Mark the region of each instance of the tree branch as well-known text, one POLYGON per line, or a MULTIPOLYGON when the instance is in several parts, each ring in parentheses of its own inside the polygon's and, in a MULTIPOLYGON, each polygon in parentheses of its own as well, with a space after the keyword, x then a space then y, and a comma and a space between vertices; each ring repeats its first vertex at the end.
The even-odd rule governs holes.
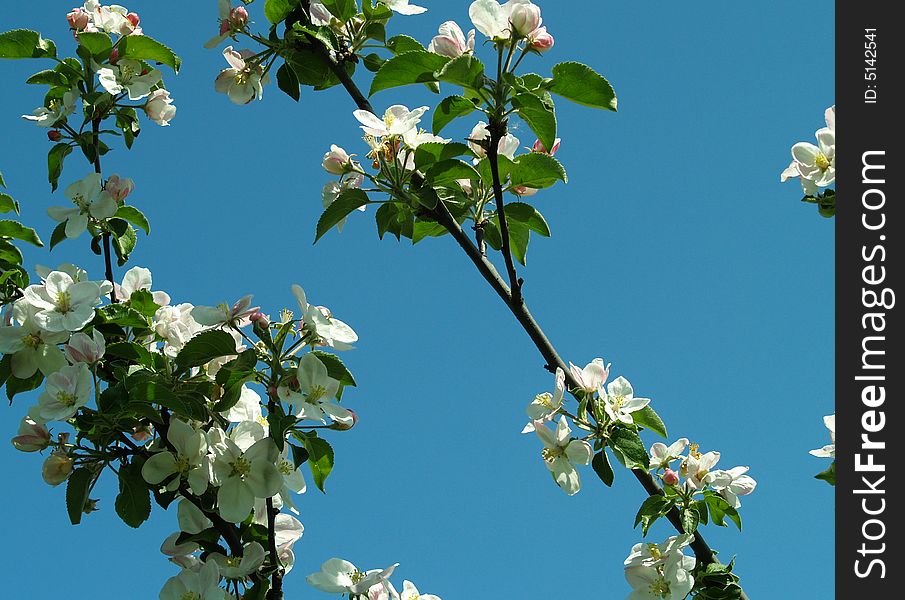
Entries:
POLYGON ((517 304, 522 302, 521 288, 522 280, 518 278, 512 255, 508 222, 505 213, 505 202, 499 169, 498 151, 500 142, 506 133, 506 120, 499 121, 492 118, 488 127, 490 135, 490 143, 487 149, 487 157, 490 165, 493 182, 493 190, 500 224, 501 242, 501 250, 509 278, 511 293, 511 302, 517 304))
MULTIPOLYGON (((110 299, 111 303, 117 303, 112 263, 110 241, 110 232, 104 232, 102 236, 104 261, 105 261, 105 279, 110 282, 112 288, 110 292, 110 299)), ((95 152, 94 168, 96 173, 100 175, 102 172, 100 156, 100 136, 99 134, 101 122, 99 118, 92 121, 92 129, 93 141, 95 152)))

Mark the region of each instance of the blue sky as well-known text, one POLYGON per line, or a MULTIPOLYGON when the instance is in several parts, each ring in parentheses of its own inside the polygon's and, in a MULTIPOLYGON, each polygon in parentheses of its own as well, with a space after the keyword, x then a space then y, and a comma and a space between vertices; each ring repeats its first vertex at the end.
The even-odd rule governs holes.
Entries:
MULTIPOLYGON (((540 3, 557 46, 542 59, 530 59, 529 69, 543 72, 564 59, 585 61, 611 80, 620 99, 618 115, 558 102, 562 158, 571 182, 535 197, 555 236, 531 242, 524 292, 536 316, 565 359, 582 364, 602 355, 663 415, 673 438, 685 436, 722 453, 722 466, 749 465, 760 486, 743 505, 744 531, 708 527, 704 533, 725 559, 738 555, 737 570, 750 597, 828 598, 833 594, 833 489, 811 477, 828 465, 806 453, 828 442, 821 417, 833 411, 833 224, 802 203, 797 183, 778 183, 793 142, 811 139, 833 99, 833 11, 801 3, 649 3, 586 0, 540 3)), ((179 112, 166 130, 148 122, 132 153, 118 146, 105 160, 105 171, 133 178, 138 186, 130 200, 147 213, 154 229, 133 256, 177 302, 212 304, 250 293, 271 313, 293 304, 289 284, 301 283, 314 303, 326 305, 361 334, 359 348, 343 356, 361 384, 344 398, 362 419, 352 432, 332 436, 338 459, 325 496, 311 491, 300 502, 306 532, 296 547, 298 562, 286 585, 288 598, 327 597, 303 583, 324 559, 340 555, 368 569, 400 561, 399 575, 444 598, 626 596, 620 563, 641 534, 630 525, 644 495, 628 471, 618 471, 615 488, 605 488, 587 467, 581 493, 569 499, 549 480, 535 437, 520 435, 526 403, 552 383, 529 340, 449 238, 412 245, 377 239, 372 214, 353 215, 344 232, 311 245, 325 175, 319 161, 331 142, 363 155, 352 103, 339 89, 304 95, 298 105, 270 84, 263 101, 239 108, 213 91, 213 78, 226 63, 201 45, 216 33, 216 2, 131 1, 147 33, 175 48, 185 61, 179 77, 166 76, 179 112)), ((0 499, 7 542, 0 554, 16 571, 4 583, 8 597, 50 598, 68 589, 75 598, 152 598, 175 569, 157 550, 162 539, 176 528, 176 516, 157 509, 142 529, 129 530, 112 511, 116 482, 110 477, 100 485, 101 510, 73 528, 66 517, 63 488, 50 489, 40 480, 40 459, 0 444, 5 491, 0 499)), ((53 224, 43 210, 66 200, 46 184, 44 131, 18 118, 40 104, 42 90, 22 83, 44 63, 0 62, 0 169, 23 208, 23 219, 49 239, 53 224)), ((26 10, 0 12, 0 30, 32 27, 72 52, 64 17, 72 2, 34 0, 26 10)), ((390 28, 427 42, 443 20, 467 21, 467 2, 423 1, 427 15, 395 18, 390 28)), ((27 254, 31 264, 76 261, 101 279, 102 265, 82 240, 27 254)), ((436 105, 440 98, 409 87, 372 98, 379 110, 396 102, 436 105)), ((10 438, 33 398, 19 397, 0 419, 0 437, 10 438)), ((63 185, 90 172, 73 154, 62 179, 63 185)), ((651 537, 672 535, 667 525, 657 525, 651 537)), ((527 146, 535 139, 523 128, 515 132, 527 146)), ((252 18, 265 20, 257 2, 252 18)))

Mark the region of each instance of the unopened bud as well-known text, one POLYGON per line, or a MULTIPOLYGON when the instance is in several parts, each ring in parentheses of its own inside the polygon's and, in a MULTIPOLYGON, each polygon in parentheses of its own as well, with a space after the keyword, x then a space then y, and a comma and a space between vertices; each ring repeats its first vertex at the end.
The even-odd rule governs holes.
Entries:
POLYGON ((510 20, 514 34, 520 37, 526 37, 541 26, 542 21, 540 8, 536 5, 529 3, 524 3, 516 4, 512 10, 510 20))
POLYGON ((126 19, 130 22, 133 27, 138 27, 140 22, 140 18, 138 14, 134 12, 131 12, 126 15, 126 19))
POLYGON ((547 154, 554 156, 559 149, 561 145, 561 138, 556 138, 554 142, 553 147, 548 151, 540 140, 536 141, 532 148, 532 149, 535 152, 547 154))
POLYGON ((358 420, 357 413, 351 410, 347 409, 351 415, 352 419, 351 423, 347 423, 335 422, 330 426, 330 429, 341 431, 346 431, 351 429, 357 424, 358 420))
POLYGON ((49 140, 53 142, 57 142, 61 140, 63 136, 60 131, 56 130, 50 130, 47 134, 49 140))
POLYGON ((240 6, 233 9, 230 13, 229 20, 232 25, 237 28, 242 28, 249 22, 249 15, 245 7, 240 6))
POLYGON ((255 311, 249 316, 249 320, 254 323, 262 327, 267 327, 269 324, 269 322, 266 315, 260 311, 255 311))
POLYGON ((552 35, 548 33, 546 27, 540 27, 528 34, 528 42, 530 49, 540 53, 550 50, 554 46, 555 41, 552 35))
POLYGON ((42 466, 42 477, 46 483, 52 486, 56 486, 67 480, 73 469, 73 461, 66 453, 57 451, 49 455, 42 466))
POLYGON ((85 30, 89 23, 89 14, 81 8, 77 8, 67 14, 67 21, 70 27, 77 32, 85 30))
POLYGON ((24 452, 33 452, 42 451, 50 445, 51 435, 45 426, 37 423, 30 417, 26 416, 22 420, 19 427, 17 436, 12 439, 12 443, 17 450, 24 452))
POLYGON ((674 471, 670 469, 666 469, 662 477, 663 484, 670 486, 676 486, 679 482, 679 474, 674 471))

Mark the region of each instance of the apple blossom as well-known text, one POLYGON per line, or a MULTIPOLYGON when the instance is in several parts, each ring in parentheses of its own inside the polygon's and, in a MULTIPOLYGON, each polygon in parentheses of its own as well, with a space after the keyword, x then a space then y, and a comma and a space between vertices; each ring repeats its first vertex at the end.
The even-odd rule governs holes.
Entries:
POLYGON ((662 476, 662 480, 665 485, 670 486, 674 486, 678 485, 680 481, 680 477, 678 473, 674 471, 670 468, 666 468, 662 476))
POLYGON ((141 34, 141 30, 129 17, 128 9, 118 5, 110 5, 108 6, 98 6, 94 12, 94 24, 105 32, 118 35, 141 34))
POLYGON ((684 600, 694 587, 694 579, 691 572, 697 562, 694 558, 686 556, 680 552, 675 552, 670 554, 664 562, 655 566, 637 565, 625 567, 625 575, 626 579, 633 589, 627 600, 684 600))
POLYGON ((823 417, 823 421, 829 432, 832 443, 821 448, 809 452, 812 456, 827 458, 835 458, 835 414, 823 417))
POLYGON ((52 130, 48 131, 47 135, 49 141, 54 142, 58 142, 62 140, 63 136, 59 130, 52 130))
POLYGON ((173 306, 164 306, 157 310, 152 325, 153 329, 164 341, 163 353, 169 356, 174 357, 194 335, 201 331, 202 326, 192 318, 193 305, 186 303, 173 306))
POLYGON ((84 364, 93 365, 99 362, 104 355, 105 351, 105 341, 103 336, 99 331, 95 329, 90 337, 84 333, 80 332, 73 334, 64 348, 66 357, 71 364, 84 363, 84 364))
POLYGON ((538 29, 542 24, 541 11, 539 7, 530 2, 519 2, 513 4, 509 17, 509 21, 512 27, 512 33, 520 37, 526 37, 530 34, 538 29))
POLYGON ((25 416, 21 421, 18 430, 18 435, 11 440, 14 447, 18 450, 24 452, 35 452, 42 451, 49 447, 51 438, 50 433, 44 425, 38 423, 29 416, 25 416))
POLYGON ((150 292, 153 300, 156 304, 162 307, 169 305, 170 301, 170 297, 167 293, 160 291, 151 291, 153 281, 151 271, 146 268, 140 267, 132 267, 125 273, 121 284, 115 286, 115 296, 121 301, 125 302, 129 301, 134 293, 141 290, 150 292))
POLYGON ((666 468, 675 460, 681 457, 689 444, 688 438, 680 438, 668 447, 661 442, 655 442, 650 449, 650 464, 649 468, 652 470, 666 468))
POLYGON ((151 456, 142 467, 142 477, 152 485, 160 484, 175 475, 166 485, 167 491, 176 491, 184 478, 194 494, 201 495, 206 491, 209 481, 207 457, 208 445, 204 432, 195 430, 192 426, 174 417, 170 422, 166 437, 174 452, 164 449, 151 456))
POLYGON ((410 111, 407 107, 400 105, 393 105, 387 109, 382 119, 369 111, 359 110, 354 111, 353 115, 361 124, 360 128, 368 135, 378 137, 402 135, 416 128, 425 112, 430 109, 427 105, 410 111))
POLYGON ((140 61, 128 59, 122 59, 114 66, 101 67, 98 71, 98 80, 102 87, 109 93, 115 96, 126 91, 130 100, 140 100, 150 95, 153 88, 162 81, 162 73, 157 68, 147 71, 140 61))
POLYGON ((315 420, 326 423, 326 416, 330 416, 333 421, 346 424, 351 424, 353 420, 351 413, 335 401, 339 388, 339 382, 329 376, 326 366, 316 355, 308 353, 300 357, 297 373, 299 392, 294 391, 287 385, 280 386, 278 392, 280 399, 284 402, 294 407, 297 417, 301 420, 315 420))
POLYGON ((110 195, 101 193, 101 174, 93 173, 84 178, 69 185, 64 193, 74 203, 75 207, 54 206, 47 209, 47 214, 56 221, 65 223, 65 233, 68 238, 77 238, 85 231, 91 219, 100 221, 113 217, 118 208, 116 201, 110 195))
POLYGON ((528 46, 530 49, 540 53, 548 52, 554 46, 555 42, 554 37, 548 32, 546 27, 542 26, 528 34, 527 38, 528 46))
POLYGON ((263 85, 265 81, 261 66, 247 60, 254 56, 254 52, 247 50, 235 51, 232 46, 228 46, 222 53, 230 67, 221 71, 215 82, 215 91, 226 94, 232 102, 241 105, 250 103, 256 98, 260 100, 263 95, 263 85))
POLYGON ((81 7, 77 7, 67 14, 67 21, 71 29, 75 30, 77 33, 85 30, 91 22, 90 14, 81 7))
POLYGON ((686 483, 691 489, 700 490, 704 488, 709 482, 708 477, 720 458, 720 453, 712 451, 702 455, 698 450, 696 444, 692 444, 689 454, 682 463, 680 473, 687 478, 686 483))
POLYGON ((65 367, 47 376, 44 391, 38 398, 38 403, 29 414, 36 422, 45 423, 49 421, 64 421, 74 416, 79 408, 87 404, 91 397, 92 391, 92 378, 88 367, 82 363, 65 367))
POLYGON ((227 579, 240 580, 245 578, 259 569, 264 562, 266 557, 264 548, 257 542, 250 542, 244 546, 242 556, 233 556, 227 557, 217 552, 211 553, 208 558, 217 564, 220 570, 221 576, 227 579))
POLYGON ((421 14, 427 11, 427 8, 409 4, 410 0, 379 0, 392 10, 402 15, 412 15, 421 14))
POLYGON ((48 128, 65 119, 75 111, 75 103, 80 97, 79 91, 75 88, 64 93, 60 99, 50 99, 48 107, 41 106, 34 110, 31 115, 22 115, 22 118, 33 122, 39 126, 48 128))
POLYGON ((562 407, 565 390, 565 372, 560 368, 556 368, 555 377, 554 393, 545 392, 537 395, 533 401, 529 404, 526 410, 530 420, 521 433, 528 433, 534 431, 536 421, 546 422, 552 420, 562 407))
POLYGON ((327 172, 336 175, 342 175, 348 172, 354 164, 351 157, 344 149, 334 144, 331 147, 330 151, 324 154, 322 165, 327 172))
POLYGON ((35 309, 34 318, 38 326, 50 332, 79 331, 93 319, 95 314, 95 306, 99 304, 101 289, 96 283, 90 281, 74 282, 71 276, 65 272, 53 271, 42 284, 29 285, 24 291, 24 301, 35 309))
POLYGON ((306 579, 307 583, 317 589, 328 593, 351 594, 363 594, 368 592, 370 588, 386 581, 392 574, 398 563, 382 570, 371 570, 363 572, 349 562, 335 557, 323 563, 319 572, 309 575, 306 579))
POLYGON ((302 524, 296 519, 290 515, 282 513, 276 515, 274 525, 274 537, 276 544, 278 557, 284 569, 284 573, 288 573, 292 570, 295 560, 295 556, 293 549, 294 543, 301 538, 304 529, 302 524))
POLYGON ((432 39, 427 49, 430 52, 451 58, 455 58, 467 53, 473 53, 475 48, 475 29, 470 30, 467 37, 457 23, 453 21, 447 21, 440 25, 439 30, 439 34, 432 39))
POLYGON ((219 586, 221 577, 217 564, 213 561, 207 561, 198 570, 184 569, 177 575, 166 582, 159 595, 159 600, 223 600, 228 597, 219 586))
POLYGON ((570 373, 575 380, 580 390, 587 393, 593 393, 603 389, 605 383, 608 377, 611 364, 606 364, 602 358, 595 358, 582 369, 570 362, 570 373))
MULTIPOLYGON (((491 135, 487 127, 487 123, 480 121, 473 129, 468 138, 468 146, 475 154, 478 160, 486 156, 486 147, 479 142, 490 139, 491 135)), ((520 143, 519 139, 513 135, 508 133, 501 138, 498 147, 498 155, 504 156, 510 160, 514 159, 515 153, 518 150, 520 143)), ((475 163, 480 162, 475 159, 475 163)))
POLYGON ((191 534, 197 534, 211 527, 212 523, 197 506, 183 497, 177 505, 177 518, 180 531, 191 534))
POLYGON ((438 596, 431 594, 420 594, 416 586, 411 581, 405 580, 403 582, 403 589, 400 595, 400 600, 441 600, 438 596))
POLYGON ((249 19, 249 15, 245 6, 232 7, 231 0, 218 0, 218 17, 220 25, 219 31, 219 35, 205 43, 204 47, 209 49, 217 46, 227 38, 242 30, 247 26, 249 19))
POLYGON ((266 436, 268 429, 267 419, 262 416, 261 397, 258 393, 246 385, 243 385, 240 392, 240 397, 236 404, 227 411, 221 414, 232 423, 239 423, 247 421, 260 423, 264 429, 266 436))
POLYGON ((546 467, 551 471, 558 486, 570 496, 580 491, 580 478, 574 464, 586 465, 591 461, 592 453, 591 447, 585 440, 570 439, 571 430, 564 415, 559 420, 555 433, 539 421, 535 422, 535 431, 544 446, 542 453, 546 467))
POLYGON ((231 306, 225 303, 221 303, 215 307, 197 306, 192 309, 192 316, 199 325, 213 327, 218 326, 243 327, 250 324, 249 316, 260 309, 260 307, 251 307, 253 295, 246 295, 238 300, 231 306))
POLYGON ((742 505, 738 497, 752 493, 756 487, 756 481, 751 477, 746 474, 750 467, 744 467, 740 466, 727 470, 716 470, 711 472, 707 479, 709 485, 723 497, 733 508, 737 509, 742 505))
POLYGON ((302 287, 293 283, 291 290, 297 301, 302 313, 302 329, 304 333, 315 338, 310 343, 314 345, 324 345, 339 351, 352 349, 354 343, 358 340, 358 336, 351 327, 342 321, 333 317, 332 313, 327 308, 308 304, 306 295, 302 287))
POLYGON ((57 346, 68 339, 69 333, 65 331, 49 332, 39 326, 34 316, 37 309, 21 301, 16 303, 10 312, 13 322, 19 324, 0 325, 0 353, 11 356, 10 365, 12 374, 19 379, 28 379, 39 370, 46 376, 67 365, 64 356, 57 346))
POLYGON ((644 398, 637 398, 633 396, 633 389, 630 383, 625 378, 620 376, 607 386, 607 393, 603 398, 607 415, 614 421, 619 421, 628 424, 632 424, 633 420, 631 414, 646 407, 650 403, 650 399, 644 398))
POLYGON ((144 111, 150 119, 159 125, 164 126, 168 126, 170 122, 175 116, 177 109, 173 104, 169 91, 164 89, 159 89, 152 92, 143 108, 144 111))
POLYGON ((531 151, 546 154, 553 156, 557 153, 561 146, 561 138, 555 138, 554 143, 551 149, 548 151, 540 140, 536 140, 531 151))
POLYGON ((55 451, 46 458, 42 466, 42 477, 45 482, 52 486, 56 486, 67 480, 71 474, 74 467, 74 461, 69 455, 62 451, 55 451))
POLYGON ((160 549, 161 553, 169 557, 186 557, 200 550, 198 543, 188 541, 180 544, 178 541, 183 532, 175 532, 163 540, 160 549))
POLYGON ((650 543, 639 543, 634 545, 629 555, 624 562, 625 567, 636 566, 655 566, 659 564, 664 564, 671 554, 676 553, 681 553, 684 548, 690 545, 695 536, 688 534, 682 534, 677 536, 672 536, 663 542, 658 544, 650 543))
POLYGON ((334 18, 332 14, 323 3, 317 2, 311 2, 309 8, 310 17, 313 25, 318 26, 330 26, 334 18))
POLYGON ((244 520, 251 512, 254 506, 255 498, 269 498, 279 493, 283 480, 275 465, 279 455, 276 447, 272 439, 263 437, 244 450, 231 438, 223 438, 221 442, 215 445, 214 473, 219 486, 217 501, 219 513, 225 520, 238 523, 244 520))
MULTIPOLYGON (((526 27, 536 20, 539 27, 540 23, 540 10, 528 0, 511 0, 502 5, 495 0, 477 0, 469 6, 469 16, 477 29, 491 40, 498 41, 509 40, 512 36, 514 19, 522 27, 526 27), (514 15, 518 8, 518 16, 514 15)), ((516 34, 523 37, 537 27, 516 34)))
POLYGON ((799 177, 805 194, 812 196, 817 195, 820 187, 827 187, 835 182, 835 105, 825 111, 826 127, 816 131, 817 145, 801 142, 794 145, 792 149, 792 155, 793 159, 789 167, 782 172, 780 181, 784 182, 791 178, 799 177))
POLYGON ((134 182, 130 179, 126 178, 122 178, 117 174, 109 176, 104 186, 104 190, 120 205, 124 202, 125 198, 129 196, 134 189, 134 182))

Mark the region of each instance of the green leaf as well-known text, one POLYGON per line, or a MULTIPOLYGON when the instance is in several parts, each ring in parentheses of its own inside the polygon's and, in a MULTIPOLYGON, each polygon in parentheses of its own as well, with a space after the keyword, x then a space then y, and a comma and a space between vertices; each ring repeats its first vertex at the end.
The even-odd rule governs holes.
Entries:
POLYGON ((477 90, 483 86, 485 68, 482 62, 477 58, 470 54, 464 54, 451 60, 441 69, 435 74, 436 80, 461 86, 468 89, 477 90))
POLYGON ((446 160, 465 155, 469 156, 473 156, 469 148, 464 144, 452 142, 446 144, 435 142, 428 142, 419 145, 415 152, 415 164, 418 169, 425 169, 436 162, 446 160))
POLYGON ((465 116, 473 112, 476 108, 474 101, 468 99, 462 96, 455 95, 446 98, 440 103, 434 113, 432 126, 433 132, 436 135, 451 122, 457 118, 465 116))
POLYGON ((267 596, 267 593, 270 588, 270 580, 266 578, 261 578, 254 582, 254 584, 244 592, 242 596, 243 600, 265 600, 267 596))
POLYGON ((510 175, 512 186, 523 186, 536 189, 541 189, 550 187, 558 181, 568 182, 565 169, 557 159, 545 153, 533 152, 519 157, 510 175))
MULTIPOLYGON (((530 230, 526 224, 516 221, 509 221, 507 216, 507 223, 509 231, 510 248, 515 258, 521 265, 526 265, 526 256, 530 238, 530 230)), ((498 216, 494 219, 498 221, 498 216)))
POLYGON ((128 378, 126 384, 130 397, 135 403, 155 404, 165 407, 181 418, 196 421, 206 421, 209 417, 203 397, 190 394, 178 394, 166 385, 153 379, 149 371, 139 371, 128 378))
POLYGON ((136 363, 151 368, 155 366, 154 356, 148 349, 141 345, 133 342, 116 342, 106 346, 105 357, 109 360, 118 358, 132 363, 136 363))
POLYGON ((216 382, 223 387, 224 392, 212 409, 216 412, 223 412, 229 410, 239 401, 244 384, 253 379, 256 373, 257 355, 255 349, 250 349, 243 352, 235 359, 222 366, 216 376, 216 382))
POLYGON ((0 33, 0 58, 7 59, 16 59, 56 57, 56 45, 50 40, 43 39, 38 32, 22 29, 18 29, 0 33))
POLYGON ((512 99, 512 106, 517 109, 518 115, 525 121, 534 132, 546 149, 554 148, 557 131, 557 124, 555 111, 553 107, 547 104, 536 95, 529 93, 524 93, 516 96, 512 99))
POLYGON ((642 523, 642 533, 646 536, 647 532, 654 522, 662 516, 666 514, 673 505, 673 500, 664 496, 658 494, 647 498, 642 504, 636 516, 634 524, 635 527, 642 523))
POLYGON ((285 20, 286 18, 298 4, 298 0, 266 0, 264 8, 265 15, 272 24, 277 24, 285 20))
POLYGON ((316 350, 311 352, 326 366, 329 376, 344 385, 356 387, 357 385, 353 376, 338 356, 322 351, 316 350))
POLYGON ((329 11, 332 14, 344 23, 355 17, 358 13, 358 6, 356 0, 322 0, 322 2, 329 11))
POLYGON ((199 334, 188 341, 176 357, 176 364, 182 370, 188 370, 189 368, 202 366, 216 358, 237 354, 236 343, 230 334, 221 330, 210 330, 199 334))
POLYGON ((150 225, 145 215, 140 210, 133 206, 126 205, 118 208, 118 209, 114 216, 130 223, 143 230, 146 234, 150 234, 150 225))
POLYGON ((119 472, 119 493, 115 501, 115 508, 117 513, 126 524, 136 529, 150 516, 151 506, 149 489, 141 474, 141 466, 135 462, 121 465, 119 472))
POLYGON ((0 193, 0 213, 4 213, 15 212, 17 215, 19 212, 19 206, 17 202, 9 195, 5 193, 0 193))
POLYGON ((300 83, 295 71, 289 64, 284 62, 277 71, 277 81, 279 89, 298 102, 300 99, 300 83))
POLYGON ((613 485, 615 474, 609 462, 605 449, 601 449, 592 459, 592 467, 597 475, 606 486, 610 487, 613 485))
POLYGON ((550 237, 551 233, 548 225, 541 213, 532 206, 523 202, 513 202, 505 205, 505 209, 507 220, 519 222, 524 224, 532 231, 544 237, 550 237))
POLYGON ((323 86, 329 80, 331 73, 328 67, 321 56, 309 48, 300 48, 291 52, 287 52, 286 57, 296 76, 300 84, 310 86, 317 88, 323 86))
POLYGON ((714 525, 726 527, 725 517, 729 517, 736 525, 741 532, 742 527, 741 518, 738 512, 721 496, 718 493, 707 489, 704 493, 704 498, 710 513, 710 518, 714 525))
POLYGON ((59 179, 62 173, 64 160, 72 151, 72 147, 67 143, 57 143, 50 151, 48 155, 48 180, 52 187, 52 191, 56 191, 59 179))
POLYGON ((66 502, 67 510, 70 521, 73 525, 79 524, 84 513, 84 509, 88 500, 89 491, 93 478, 93 473, 89 468, 81 467, 74 470, 71 474, 67 482, 66 495, 66 502))
POLYGON ((132 292, 129 298, 128 305, 146 317, 153 318, 160 306, 154 300, 153 295, 150 291, 143 289, 132 292))
POLYGON ((102 61, 107 59, 110 55, 113 48, 113 44, 109 34, 102 32, 83 32, 78 34, 78 43, 91 53, 92 57, 102 61))
POLYGON ((618 459, 629 468, 638 468, 646 470, 649 466, 650 458, 646 449, 642 441, 636 432, 624 427, 617 427, 611 432, 609 443, 618 459))
POLYGON ((113 324, 122 327, 132 327, 142 329, 148 329, 150 325, 148 318, 136 310, 123 304, 111 304, 99 309, 98 312, 104 323, 113 324))
POLYGON ((416 244, 429 237, 439 237, 448 233, 448 230, 442 225, 434 221, 417 219, 414 224, 412 239, 412 243, 416 244))
POLYGON ((40 238, 34 229, 24 226, 16 221, 8 220, 0 220, 0 237, 12 238, 21 240, 38 247, 43 247, 44 245, 40 238))
POLYGON ((50 245, 51 250, 63 241, 67 239, 67 236, 65 232, 66 222, 67 221, 63 221, 56 226, 53 231, 51 236, 50 245))
POLYGON ((473 166, 463 161, 456 159, 449 159, 437 162, 428 170, 425 176, 427 181, 435 186, 440 186, 448 184, 460 179, 466 179, 474 181, 481 180, 481 176, 473 166))
POLYGON ((816 479, 822 480, 833 486, 837 485, 836 484, 836 463, 837 462, 833 461, 829 468, 815 476, 816 479))
POLYGON ((132 35, 121 38, 120 45, 120 58, 150 61, 167 65, 178 73, 181 63, 181 59, 168 47, 154 39, 145 35, 137 36, 132 35))
POLYGON ((124 266, 137 243, 137 236, 136 232, 131 226, 127 226, 127 230, 121 235, 112 236, 113 248, 117 257, 117 262, 118 266, 124 266))
POLYGON ((334 452, 329 443, 313 434, 302 436, 302 440, 309 456, 307 461, 317 487, 323 492, 325 492, 324 483, 326 479, 332 471, 334 464, 334 452))
POLYGON ((54 87, 67 86, 68 82, 67 78, 61 72, 51 69, 40 71, 32 75, 26 80, 26 84, 39 85, 47 85, 54 87))
POLYGON ((444 67, 450 59, 436 54, 421 50, 403 53, 387 60, 375 75, 368 95, 373 95, 380 91, 396 87, 420 83, 428 83, 436 81, 435 73, 444 67))
POLYGON ((418 51, 422 52, 426 51, 425 47, 418 41, 411 37, 406 35, 398 35, 387 40, 386 45, 389 50, 395 55, 400 55, 409 52, 414 52, 418 51))
POLYGON ((7 397, 11 403, 16 394, 27 392, 38 388, 44 380, 43 374, 38 370, 34 375, 26 379, 20 379, 14 376, 10 376, 6 381, 6 391, 7 397))
POLYGON ((359 189, 350 189, 342 192, 334 202, 330 204, 322 214, 317 224, 315 243, 326 233, 349 215, 353 211, 370 203, 367 194, 359 189))
POLYGON ((643 427, 665 438, 667 437, 667 430, 663 421, 657 413, 648 405, 641 410, 630 413, 634 423, 643 427))
POLYGON ((614 90, 608 81, 588 66, 575 62, 563 62, 552 67, 553 81, 549 88, 549 91, 574 102, 590 107, 617 111, 617 101, 614 90))
POLYGON ((681 513, 681 522, 685 533, 692 534, 696 531, 700 521, 700 516, 697 510, 694 508, 688 507, 690 508, 683 509, 681 513))

